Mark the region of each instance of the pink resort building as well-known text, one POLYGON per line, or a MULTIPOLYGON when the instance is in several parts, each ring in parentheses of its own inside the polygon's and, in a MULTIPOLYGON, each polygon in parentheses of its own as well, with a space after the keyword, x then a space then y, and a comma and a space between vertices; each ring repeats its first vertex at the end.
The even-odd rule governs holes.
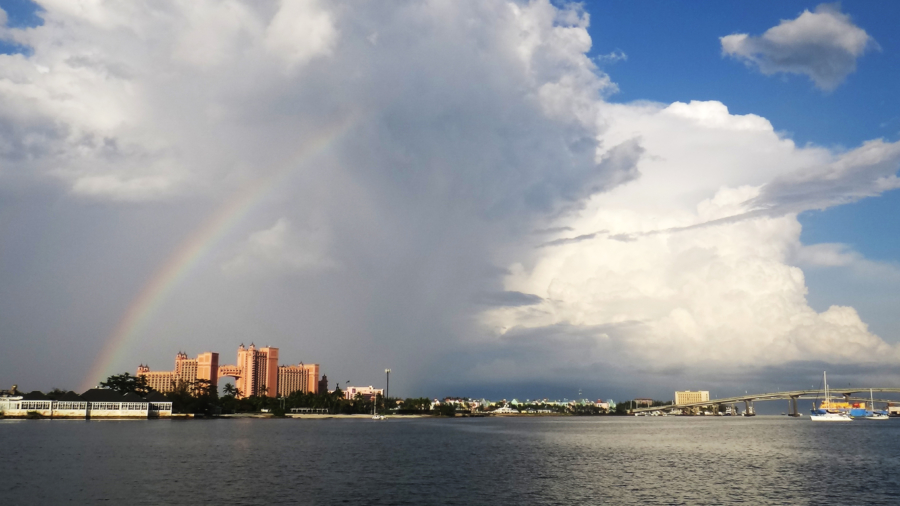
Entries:
POLYGON ((297 391, 312 393, 319 393, 319 364, 303 364, 287 366, 278 366, 279 349, 271 347, 257 348, 252 342, 249 348, 241 344, 237 351, 237 362, 233 365, 219 365, 218 353, 210 352, 199 354, 196 359, 188 358, 186 354, 181 352, 176 355, 174 371, 151 371, 148 366, 142 364, 138 367, 137 376, 143 376, 154 390, 161 392, 171 392, 181 381, 189 384, 199 379, 209 380, 213 387, 217 386, 219 378, 226 377, 234 378, 235 385, 238 390, 238 399, 253 396, 266 396, 270 397, 285 396, 297 391))
POLYGON ((316 394, 319 389, 319 364, 301 364, 296 365, 284 366, 279 366, 278 371, 278 396, 286 396, 298 391, 316 394))
POLYGON ((242 344, 237 348, 237 365, 224 365, 219 368, 219 377, 227 376, 235 378, 235 385, 239 391, 237 398, 243 398, 254 396, 261 396, 276 397, 278 392, 278 348, 265 347, 257 349, 253 343, 247 348, 242 344))
POLYGON ((191 359, 184 352, 179 352, 175 358, 175 371, 151 371, 148 366, 142 364, 138 367, 136 376, 141 376, 145 377, 150 387, 156 391, 164 393, 173 391, 178 384, 191 384, 199 379, 208 380, 212 387, 216 387, 218 376, 218 353, 208 352, 199 354, 197 358, 191 359))

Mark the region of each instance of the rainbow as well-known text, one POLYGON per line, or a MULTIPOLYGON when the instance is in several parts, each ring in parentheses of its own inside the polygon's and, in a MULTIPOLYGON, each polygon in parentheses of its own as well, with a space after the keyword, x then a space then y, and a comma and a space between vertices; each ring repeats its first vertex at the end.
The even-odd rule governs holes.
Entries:
POLYGON ((81 392, 91 388, 113 371, 113 366, 119 367, 121 357, 128 344, 138 335, 160 306, 180 283, 203 259, 210 250, 236 225, 269 193, 307 161, 323 151, 348 131, 357 122, 351 117, 322 130, 315 136, 303 143, 297 153, 283 166, 244 188, 217 210, 179 246, 176 250, 150 278, 130 304, 113 331, 106 340, 82 384, 81 392))

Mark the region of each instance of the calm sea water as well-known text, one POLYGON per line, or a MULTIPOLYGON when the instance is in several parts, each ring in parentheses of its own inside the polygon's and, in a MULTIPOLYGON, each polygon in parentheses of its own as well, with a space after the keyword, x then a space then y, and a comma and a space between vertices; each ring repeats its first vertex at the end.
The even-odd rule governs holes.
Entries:
POLYGON ((611 504, 900 504, 900 419, 824 425, 785 417, 727 418, 554 418, 414 419, 379 422, 365 420, 42 421, 0 421, 0 504, 106 503, 111 504, 611 504))

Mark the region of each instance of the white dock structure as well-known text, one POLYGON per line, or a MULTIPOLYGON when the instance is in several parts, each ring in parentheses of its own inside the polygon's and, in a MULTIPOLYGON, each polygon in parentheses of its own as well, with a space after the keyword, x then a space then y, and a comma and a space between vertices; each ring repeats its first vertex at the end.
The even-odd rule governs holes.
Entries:
POLYGON ((159 394, 155 395, 151 394, 145 399, 133 394, 122 395, 110 390, 92 389, 79 396, 70 392, 59 400, 39 399, 28 399, 23 396, 14 396, 0 397, 0 414, 5 418, 20 418, 37 417, 53 419, 134 419, 167 418, 172 416, 172 403, 159 394))

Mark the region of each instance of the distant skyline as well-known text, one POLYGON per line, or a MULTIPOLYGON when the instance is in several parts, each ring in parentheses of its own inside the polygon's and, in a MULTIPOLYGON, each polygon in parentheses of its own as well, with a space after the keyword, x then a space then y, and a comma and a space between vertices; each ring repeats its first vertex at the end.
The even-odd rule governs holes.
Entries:
POLYGON ((0 0, 0 348, 0 388, 75 388, 146 363, 155 369, 169 367, 174 353, 231 350, 241 342, 280 347, 282 363, 318 363, 330 382, 377 385, 391 367, 391 392, 401 396, 543 397, 669 398, 674 390, 709 390, 718 395, 809 386, 827 369, 834 382, 896 384, 900 345, 900 178, 900 33, 900 4, 798 2, 718 3, 449 0, 372 5, 346 1, 76 4, 64 0, 0 0))

